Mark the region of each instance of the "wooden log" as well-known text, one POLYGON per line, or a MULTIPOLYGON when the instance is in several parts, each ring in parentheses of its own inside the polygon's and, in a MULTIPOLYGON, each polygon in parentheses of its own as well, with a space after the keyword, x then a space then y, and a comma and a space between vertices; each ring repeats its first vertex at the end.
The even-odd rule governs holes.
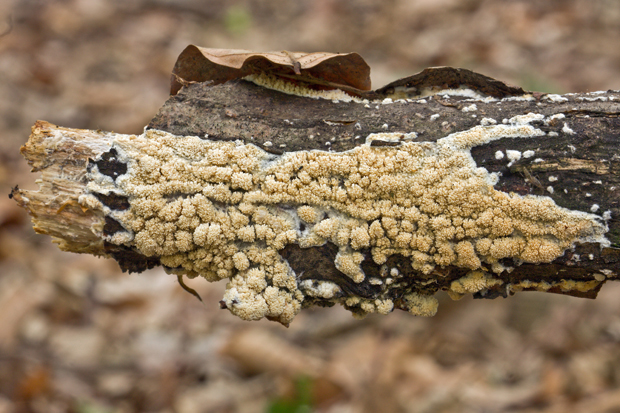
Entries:
POLYGON ((32 214, 36 232, 51 235, 63 250, 114 257, 123 270, 139 272, 160 264, 176 275, 202 276, 211 281, 231 278, 221 306, 247 320, 266 317, 287 325, 303 306, 342 304, 359 317, 372 312, 388 313, 396 308, 427 316, 436 313, 435 291, 444 290, 456 299, 470 292, 477 298, 504 297, 526 289, 594 298, 605 281, 617 279, 620 265, 619 191, 620 95, 618 91, 563 95, 532 94, 493 96, 465 87, 414 99, 398 88, 374 92, 375 101, 320 92, 333 99, 315 99, 270 89, 281 87, 255 78, 256 84, 241 79, 216 86, 192 83, 170 98, 140 136, 61 128, 39 120, 22 152, 35 171, 41 173, 39 192, 14 189, 11 196, 32 214))

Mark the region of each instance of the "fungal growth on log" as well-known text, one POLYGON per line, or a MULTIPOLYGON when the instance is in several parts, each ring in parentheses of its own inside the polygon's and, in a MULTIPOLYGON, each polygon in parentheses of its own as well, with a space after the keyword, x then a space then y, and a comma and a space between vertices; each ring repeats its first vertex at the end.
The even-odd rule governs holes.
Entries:
MULTIPOLYGON (((161 264, 169 273, 212 281, 229 279, 221 305, 246 321, 266 318, 288 325, 304 306, 341 304, 357 316, 403 309, 420 316, 433 316, 437 310, 436 291, 445 290, 454 300, 471 293, 480 298, 504 297, 524 289, 594 297, 605 281, 617 278, 620 257, 615 217, 619 202, 616 194, 620 92, 560 96, 529 93, 464 69, 432 68, 372 92, 349 79, 338 89, 338 79, 315 80, 291 53, 275 70, 255 56, 253 65, 235 60, 237 74, 227 71, 216 85, 190 71, 181 54, 174 72, 172 96, 140 136, 61 128, 39 120, 22 152, 36 171, 42 172, 39 191, 14 190, 12 196, 32 213, 36 231, 51 235, 63 250, 115 257, 122 269, 137 273, 161 264)), ((196 50, 211 51, 190 46, 192 62, 200 61, 196 50)))

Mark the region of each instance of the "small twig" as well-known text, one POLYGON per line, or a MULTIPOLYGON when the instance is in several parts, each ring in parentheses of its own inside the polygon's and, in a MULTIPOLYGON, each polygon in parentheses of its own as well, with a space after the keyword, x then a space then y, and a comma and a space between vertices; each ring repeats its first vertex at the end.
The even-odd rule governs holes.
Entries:
POLYGON ((200 302, 204 302, 203 301, 199 294, 193 289, 185 284, 183 280, 183 275, 178 273, 177 278, 177 279, 180 285, 184 290, 198 298, 200 302))

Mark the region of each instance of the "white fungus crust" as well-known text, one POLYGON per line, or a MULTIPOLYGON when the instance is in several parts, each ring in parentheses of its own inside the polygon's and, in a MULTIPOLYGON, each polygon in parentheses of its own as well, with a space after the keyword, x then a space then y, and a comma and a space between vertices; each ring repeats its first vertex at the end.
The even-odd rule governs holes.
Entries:
POLYGON ((303 289, 304 293, 308 296, 313 297, 317 297, 325 299, 331 299, 335 296, 341 292, 340 287, 334 283, 330 281, 322 281, 304 280, 299 283, 299 287, 303 289))
MULTIPOLYGON (((527 138, 545 135, 529 122, 544 119, 543 115, 527 114, 497 125, 490 122, 429 142, 402 141, 398 147, 372 147, 369 142, 343 153, 314 150, 272 155, 254 145, 173 135, 152 129, 139 136, 119 135, 113 144, 118 160, 127 164, 127 172, 114 181, 93 168, 87 194, 79 199, 84 206, 100 209, 120 223, 126 230, 106 238, 109 242, 132 247, 145 256, 158 256, 164 266, 192 277, 200 275, 210 281, 230 278, 223 301, 231 312, 248 321, 265 317, 288 324, 300 310, 304 297, 321 297, 354 308, 357 316, 372 312, 391 312, 395 303, 383 296, 373 300, 345 296, 336 284, 301 281, 278 251, 293 243, 305 249, 331 242, 340 248, 333 265, 357 284, 367 279, 360 265, 367 250, 376 264, 384 264, 390 255, 399 254, 410 258, 413 269, 429 274, 437 266, 457 266, 471 270, 466 279, 453 283, 454 296, 484 289, 487 282, 498 283, 484 274, 505 270, 498 260, 512 257, 516 262, 549 263, 578 241, 608 243, 604 236, 607 226, 595 215, 558 207, 550 197, 513 195, 493 189, 496 177, 475 164, 469 149, 502 138, 527 138), (128 197, 129 209, 115 212, 102 204, 94 194, 113 192, 128 197)), ((438 302, 432 297, 411 293, 401 300, 413 314, 427 316, 435 314, 438 302)), ((388 291, 390 270, 386 267, 383 284, 388 291)), ((382 139, 395 138, 403 133, 383 134, 382 139)))

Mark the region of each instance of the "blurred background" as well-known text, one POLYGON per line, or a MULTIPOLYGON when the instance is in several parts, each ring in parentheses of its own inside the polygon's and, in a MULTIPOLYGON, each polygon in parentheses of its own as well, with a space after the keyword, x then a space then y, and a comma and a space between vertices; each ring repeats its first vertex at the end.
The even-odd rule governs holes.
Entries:
POLYGON ((113 413, 118 412, 192 413, 215 412, 620 412, 620 283, 605 285, 596 301, 547 294, 523 293, 508 299, 451 301, 441 294, 438 316, 426 320, 402 312, 356 320, 341 308, 304 310, 287 329, 273 322, 242 322, 218 307, 225 283, 210 284, 203 280, 187 281, 204 298, 204 305, 180 288, 175 277, 156 269, 137 275, 121 274, 114 261, 60 252, 47 237, 33 233, 28 215, 7 198, 12 186, 34 189, 36 178, 18 152, 37 118, 63 126, 139 133, 167 98, 170 73, 177 56, 189 43, 207 47, 299 51, 358 52, 370 63, 374 88, 429 66, 448 65, 468 68, 528 89, 556 93, 620 89, 620 1, 616 0, 268 0, 1 0, 0 5, 0 355, 0 413, 27 412, 113 413))

